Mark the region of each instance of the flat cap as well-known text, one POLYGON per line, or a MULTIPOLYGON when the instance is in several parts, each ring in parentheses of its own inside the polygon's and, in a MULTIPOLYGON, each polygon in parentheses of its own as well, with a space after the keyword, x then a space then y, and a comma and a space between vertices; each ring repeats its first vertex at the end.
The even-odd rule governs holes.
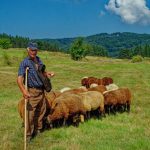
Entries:
POLYGON ((28 44, 27 48, 34 50, 38 50, 38 46, 37 43, 31 42, 29 43, 28 44))

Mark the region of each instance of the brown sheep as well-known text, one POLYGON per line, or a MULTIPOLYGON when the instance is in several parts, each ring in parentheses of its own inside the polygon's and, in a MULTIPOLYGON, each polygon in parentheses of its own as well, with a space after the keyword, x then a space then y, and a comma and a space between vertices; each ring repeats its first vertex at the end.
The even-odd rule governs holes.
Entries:
POLYGON ((94 83, 100 85, 104 85, 105 86, 113 83, 113 79, 109 77, 103 77, 102 79, 93 77, 86 77, 81 80, 81 84, 82 86, 86 86, 87 88, 91 87, 89 86, 94 83))
POLYGON ((105 86, 113 83, 113 79, 109 77, 103 77, 102 80, 102 84, 105 86))
POLYGON ((94 77, 89 77, 87 83, 86 87, 89 88, 91 84, 96 83, 97 84, 98 83, 98 79, 94 77))
POLYGON ((57 97, 62 93, 59 91, 50 91, 52 92, 47 92, 46 91, 45 96, 48 102, 48 106, 46 107, 51 108, 52 104, 52 103, 56 97, 57 97))
POLYGON ((86 113, 83 103, 81 101, 81 97, 79 95, 67 93, 63 93, 65 94, 62 94, 58 97, 56 98, 52 104, 52 110, 50 114, 48 115, 47 120, 50 124, 54 122, 56 120, 62 119, 62 118, 64 119, 63 124, 64 125, 66 124, 66 120, 71 116, 72 117, 76 115, 77 114, 85 115, 86 113))
POLYGON ((87 87, 85 88, 89 88, 92 83, 96 83, 97 85, 98 80, 97 82, 97 78, 93 77, 84 77, 86 78, 82 78, 81 81, 81 85, 87 87))
POLYGON ((24 112, 25 114, 24 110, 25 100, 23 97, 18 103, 18 111, 20 116, 24 123, 24 112))
POLYGON ((110 109, 112 109, 113 113, 115 113, 118 106, 120 107, 120 106, 122 107, 123 106, 125 111, 126 109, 129 113, 130 111, 131 97, 131 93, 129 89, 127 88, 121 88, 116 90, 105 92, 104 93, 104 100, 105 108, 107 109, 108 107, 109 111, 108 109, 108 113, 110 113, 110 109))
POLYGON ((86 110, 86 111, 88 114, 88 118, 91 117, 89 116, 91 111, 96 110, 98 109, 101 114, 105 115, 104 106, 104 98, 102 94, 100 92, 96 91, 89 91, 87 92, 86 92, 78 94, 79 95, 82 97, 82 101, 86 110))
POLYGON ((88 79, 88 77, 83 77, 81 80, 81 85, 86 87, 88 79))
POLYGON ((109 115, 111 110, 115 115, 116 111, 117 102, 118 100, 116 94, 112 91, 107 91, 109 92, 104 92, 103 96, 104 94, 104 99, 105 111, 108 112, 109 115))
POLYGON ((124 107, 124 111, 130 112, 131 98, 131 93, 129 89, 127 88, 120 88, 119 90, 121 95, 122 95, 121 99, 120 100, 119 99, 117 103, 118 105, 119 106, 123 106, 124 107))

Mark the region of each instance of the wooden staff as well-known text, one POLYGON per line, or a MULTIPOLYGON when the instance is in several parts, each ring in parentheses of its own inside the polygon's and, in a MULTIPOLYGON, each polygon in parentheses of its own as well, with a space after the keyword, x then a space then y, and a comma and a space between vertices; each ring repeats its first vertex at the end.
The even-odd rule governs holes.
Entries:
MULTIPOLYGON (((26 150, 26 149, 27 145, 26 147, 27 143, 26 139, 27 135, 27 103, 28 99, 25 99, 25 107, 24 105, 25 115, 24 128, 24 150, 26 150)), ((28 90, 27 86, 28 74, 29 67, 26 68, 25 79, 25 90, 28 90)))

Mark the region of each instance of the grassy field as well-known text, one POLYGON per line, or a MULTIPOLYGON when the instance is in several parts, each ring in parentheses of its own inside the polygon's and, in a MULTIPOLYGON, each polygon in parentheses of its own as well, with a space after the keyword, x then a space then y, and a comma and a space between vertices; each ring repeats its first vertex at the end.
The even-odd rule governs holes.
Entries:
MULTIPOLYGON (((102 120, 92 119, 82 124, 77 128, 72 126, 59 128, 45 131, 40 135, 34 138, 32 142, 28 146, 28 150, 101 150, 150 150, 150 98, 149 94, 150 90, 150 60, 145 60, 140 63, 132 63, 128 60, 111 59, 98 57, 87 57, 84 61, 77 62, 70 59, 69 55, 59 53, 39 52, 39 55, 47 66, 47 70, 55 71, 56 76, 52 79, 53 89, 58 90, 64 87, 69 87, 74 88, 79 87, 81 78, 85 76, 92 76, 100 78, 107 76, 112 77, 117 85, 121 87, 128 87, 132 92, 133 97, 132 100, 131 110, 130 114, 125 113, 114 115, 116 116, 111 115, 104 118, 102 120)), ((25 49, 15 49, 5 50, 0 49, 0 120, 0 150, 23 150, 23 136, 24 130, 21 126, 21 120, 17 111, 17 105, 19 100, 22 96, 16 84, 17 72, 19 64, 25 55, 25 49), (7 60, 6 56, 8 56, 10 65, 7 65, 7 61, 3 61, 5 55, 5 60, 7 60)))

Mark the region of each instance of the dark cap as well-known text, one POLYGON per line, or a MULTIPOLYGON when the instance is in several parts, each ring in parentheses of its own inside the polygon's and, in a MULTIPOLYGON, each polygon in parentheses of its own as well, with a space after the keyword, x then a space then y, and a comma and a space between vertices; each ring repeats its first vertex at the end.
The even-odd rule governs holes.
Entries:
POLYGON ((29 42, 27 48, 34 50, 38 50, 38 48, 37 43, 30 42, 30 44, 29 42))

